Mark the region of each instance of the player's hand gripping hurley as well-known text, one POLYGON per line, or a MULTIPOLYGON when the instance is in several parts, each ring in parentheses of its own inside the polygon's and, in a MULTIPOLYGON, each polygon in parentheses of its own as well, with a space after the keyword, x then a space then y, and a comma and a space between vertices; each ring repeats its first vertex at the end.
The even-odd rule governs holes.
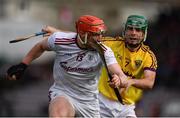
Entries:
MULTIPOLYGON (((105 52, 106 48, 101 42, 97 41, 96 42, 96 46, 94 46, 96 50, 97 50, 100 55, 105 67, 108 74, 108 76, 111 82, 112 78, 112 77, 108 69, 104 55, 104 50, 105 52)), ((114 91, 119 101, 119 102, 123 104, 123 102, 120 94, 118 89, 116 88, 114 88, 114 91)))

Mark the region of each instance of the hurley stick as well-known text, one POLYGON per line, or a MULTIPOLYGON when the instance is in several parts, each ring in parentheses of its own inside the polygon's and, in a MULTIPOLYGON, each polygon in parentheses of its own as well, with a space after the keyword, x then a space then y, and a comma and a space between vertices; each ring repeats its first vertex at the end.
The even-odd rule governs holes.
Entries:
MULTIPOLYGON (((112 78, 112 77, 109 71, 106 61, 104 56, 104 52, 106 49, 106 48, 101 42, 97 42, 96 40, 97 45, 95 47, 96 49, 99 53, 103 62, 105 67, 108 74, 108 76, 111 82, 112 78)), ((114 88, 114 91, 119 101, 119 102, 123 104, 123 102, 120 94, 118 89, 116 88, 114 88)))
POLYGON ((37 36, 46 34, 46 32, 39 32, 29 35, 21 37, 19 37, 14 40, 9 41, 9 43, 14 43, 22 41, 27 40, 33 37, 36 37, 37 36))

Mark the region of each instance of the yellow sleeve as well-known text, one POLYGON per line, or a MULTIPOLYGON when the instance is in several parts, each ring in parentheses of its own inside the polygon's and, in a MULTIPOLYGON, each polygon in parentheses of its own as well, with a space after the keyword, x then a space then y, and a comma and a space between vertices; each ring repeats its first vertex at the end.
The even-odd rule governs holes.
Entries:
POLYGON ((157 61, 155 56, 153 52, 149 50, 149 52, 147 56, 146 60, 144 64, 144 69, 148 69, 154 71, 156 71, 157 67, 157 61))
POLYGON ((105 68, 103 68, 102 71, 100 79, 98 84, 98 88, 101 94, 102 94, 110 99, 114 100, 118 100, 114 92, 114 89, 113 89, 109 86, 108 81, 109 79, 105 68))

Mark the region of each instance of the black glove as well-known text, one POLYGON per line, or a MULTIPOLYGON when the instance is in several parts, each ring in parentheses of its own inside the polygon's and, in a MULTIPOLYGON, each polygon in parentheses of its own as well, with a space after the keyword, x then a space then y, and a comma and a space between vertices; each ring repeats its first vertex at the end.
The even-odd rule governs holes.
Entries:
POLYGON ((25 70, 25 69, 29 66, 23 63, 19 63, 21 64, 15 65, 10 67, 7 71, 8 77, 9 75, 12 79, 13 75, 15 75, 15 79, 20 79, 22 75, 23 75, 25 70))

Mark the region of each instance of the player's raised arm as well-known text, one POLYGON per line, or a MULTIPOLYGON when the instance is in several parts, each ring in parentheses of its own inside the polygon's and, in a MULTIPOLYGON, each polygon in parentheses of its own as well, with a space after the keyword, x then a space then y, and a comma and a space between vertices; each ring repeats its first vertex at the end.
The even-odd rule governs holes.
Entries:
POLYGON ((47 45, 47 37, 45 37, 44 40, 41 41, 34 46, 22 60, 19 64, 11 66, 7 71, 7 79, 12 80, 20 79, 26 69, 31 62, 40 56, 41 56, 44 51, 49 49, 47 45))

